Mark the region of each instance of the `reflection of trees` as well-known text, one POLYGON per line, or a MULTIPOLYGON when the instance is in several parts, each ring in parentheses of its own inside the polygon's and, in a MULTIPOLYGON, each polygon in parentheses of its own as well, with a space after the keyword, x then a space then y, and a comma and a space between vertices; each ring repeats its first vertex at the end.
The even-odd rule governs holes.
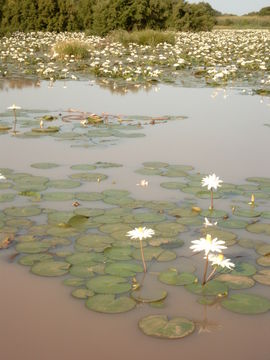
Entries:
POLYGON ((18 78, 14 79, 2 79, 0 82, 0 89, 3 90, 7 91, 10 89, 22 89, 28 87, 38 87, 39 85, 38 81, 36 80, 21 78, 18 78))
POLYGON ((106 79, 100 79, 96 78, 95 80, 96 84, 100 86, 100 87, 110 91, 113 94, 117 94, 124 95, 129 92, 136 93, 143 90, 143 91, 148 92, 152 89, 153 89, 153 83, 145 83, 141 84, 139 83, 133 84, 129 84, 118 81, 114 81, 106 79))

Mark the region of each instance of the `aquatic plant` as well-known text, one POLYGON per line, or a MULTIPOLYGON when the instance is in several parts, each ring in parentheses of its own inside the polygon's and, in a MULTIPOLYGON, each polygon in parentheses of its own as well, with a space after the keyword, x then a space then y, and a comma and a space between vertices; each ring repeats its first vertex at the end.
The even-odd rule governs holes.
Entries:
POLYGON ((151 238, 155 233, 155 231, 149 228, 148 230, 146 227, 138 227, 140 228, 135 228, 135 229, 128 232, 126 236, 128 236, 132 239, 139 239, 140 241, 140 246, 141 256, 144 268, 144 272, 146 273, 147 269, 144 256, 142 241, 144 239, 151 238))
POLYGON ((214 209, 213 200, 213 190, 217 190, 218 187, 221 187, 221 183, 224 182, 218 178, 214 173, 211 175, 207 176, 203 178, 201 182, 203 187, 207 186, 208 190, 210 190, 211 194, 211 203, 210 210, 212 210, 214 209))

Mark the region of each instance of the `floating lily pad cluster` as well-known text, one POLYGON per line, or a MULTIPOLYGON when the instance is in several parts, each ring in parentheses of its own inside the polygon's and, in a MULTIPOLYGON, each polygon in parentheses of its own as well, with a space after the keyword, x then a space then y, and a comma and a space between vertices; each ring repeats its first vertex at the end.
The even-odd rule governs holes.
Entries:
MULTIPOLYGON (((87 308, 94 311, 113 314, 133 310, 139 304, 149 305, 167 311, 170 289, 174 286, 177 292, 187 291, 196 296, 198 303, 210 306, 219 301, 224 309, 243 314, 255 314, 270 311, 270 299, 255 293, 262 286, 269 286, 270 246, 269 242, 270 224, 267 208, 269 203, 267 195, 270 178, 248 178, 245 185, 224 184, 222 191, 217 194, 231 205, 222 211, 217 201, 215 210, 208 210, 209 201, 199 190, 184 191, 188 189, 199 189, 203 175, 196 173, 190 165, 172 165, 161 162, 146 162, 138 172, 148 176, 159 176, 163 190, 178 191, 181 199, 192 196, 192 201, 168 201, 150 201, 136 200, 126 189, 108 188, 102 192, 78 191, 81 184, 86 184, 90 190, 92 182, 107 181, 106 169, 111 168, 117 169, 122 164, 101 162, 71 165, 69 178, 51 180, 48 173, 60 165, 52 163, 37 163, 30 165, 48 176, 17 173, 9 169, 0 169, 6 180, 0 183, 3 209, 0 213, 1 243, 14 245, 14 255, 20 264, 28 266, 33 274, 49 277, 62 276, 65 285, 70 286, 72 295, 85 302, 87 308), (218 270, 214 278, 202 286, 196 257, 192 257, 188 248, 190 240, 207 235, 224 240, 233 257, 244 250, 249 256, 233 259, 236 265, 233 271, 218 270), (127 232, 141 226, 152 228, 156 235, 142 242, 148 273, 144 276, 141 261, 140 243, 126 236, 127 232), (66 203, 66 210, 50 209, 48 202, 66 203), (217 222, 216 226, 205 228, 203 224, 205 216, 217 222), (250 189, 255 196, 255 202, 249 205, 250 189), (18 205, 15 201, 23 197, 25 205, 18 205)), ((170 339, 184 337, 194 332, 196 321, 177 316, 170 318, 163 314, 148 316, 140 320, 139 327, 147 335, 170 339)))

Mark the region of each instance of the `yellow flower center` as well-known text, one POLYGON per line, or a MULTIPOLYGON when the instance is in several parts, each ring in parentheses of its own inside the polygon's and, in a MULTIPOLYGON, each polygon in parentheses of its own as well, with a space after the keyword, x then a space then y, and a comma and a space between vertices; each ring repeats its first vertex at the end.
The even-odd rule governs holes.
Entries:
POLYGON ((223 254, 219 254, 218 257, 218 258, 221 262, 224 258, 224 255, 223 254))
POLYGON ((207 234, 206 237, 206 242, 210 244, 212 243, 212 238, 210 234, 207 234))
POLYGON ((143 232, 143 228, 141 227, 139 227, 138 230, 138 232, 142 233, 143 232))

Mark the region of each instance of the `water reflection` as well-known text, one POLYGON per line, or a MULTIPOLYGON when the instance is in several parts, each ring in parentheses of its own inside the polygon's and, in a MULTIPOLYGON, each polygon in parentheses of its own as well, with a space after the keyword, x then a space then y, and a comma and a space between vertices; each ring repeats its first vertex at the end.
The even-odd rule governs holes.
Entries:
POLYGON ((9 91, 9 89, 22 89, 31 87, 33 88, 37 88, 40 86, 40 82, 37 80, 21 78, 14 78, 12 79, 1 79, 0 82, 0 90, 7 91, 9 91))
POLYGON ((202 320, 196 321, 195 322, 199 334, 202 333, 210 333, 222 329, 222 325, 216 322, 211 321, 208 319, 207 312, 207 305, 204 305, 203 318, 202 320))

